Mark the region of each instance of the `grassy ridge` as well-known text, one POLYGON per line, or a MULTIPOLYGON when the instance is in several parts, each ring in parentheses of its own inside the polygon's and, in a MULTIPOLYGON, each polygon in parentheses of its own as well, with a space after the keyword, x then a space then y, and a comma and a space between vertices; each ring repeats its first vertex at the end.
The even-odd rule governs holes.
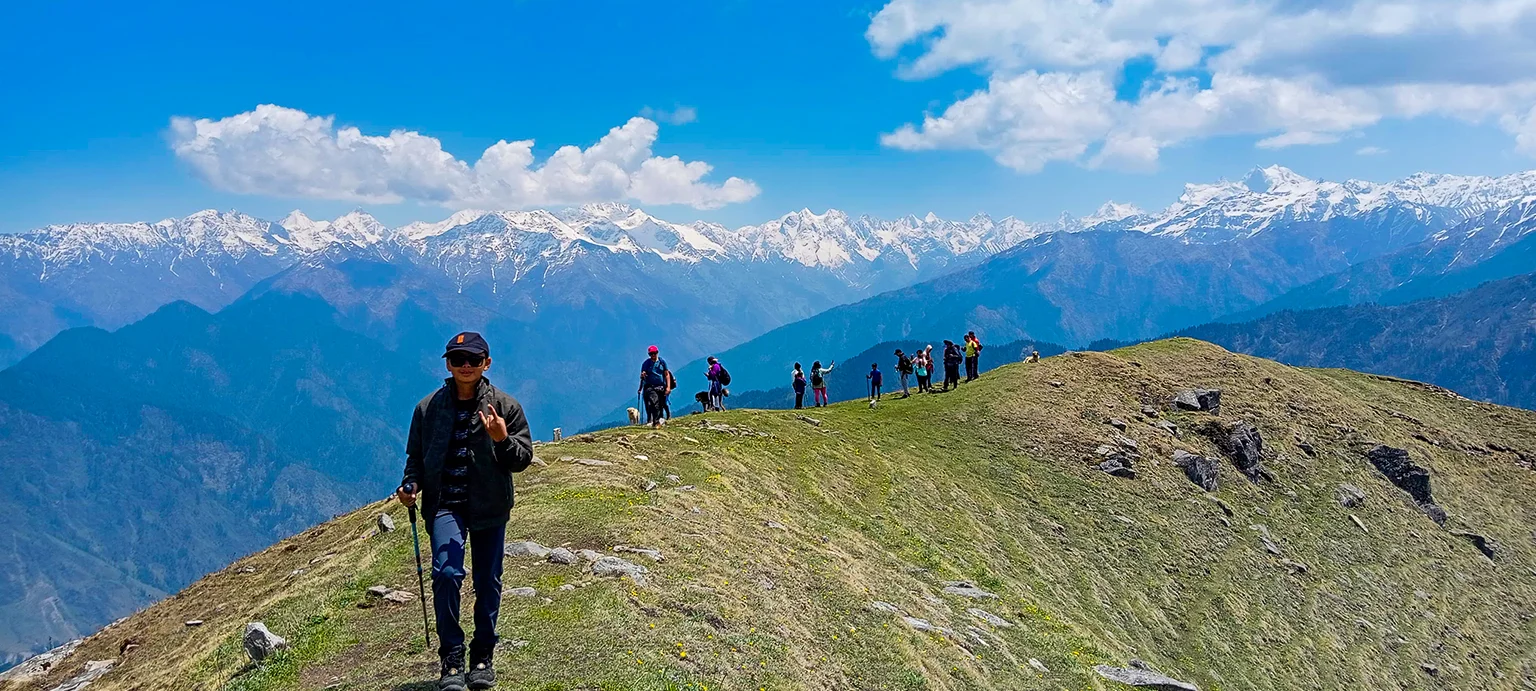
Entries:
MULTIPOLYGON (((1138 658, 1204 689, 1522 689, 1536 676, 1536 556, 1530 527, 1536 524, 1536 414, 1463 400, 1425 385, 1341 371, 1296 369, 1178 338, 1105 353, 1078 353, 1000 369, 957 392, 816 410, 817 426, 788 411, 739 411, 681 418, 663 432, 622 428, 538 448, 548 466, 523 474, 508 537, 610 552, 618 544, 656 547, 666 555, 641 586, 531 559, 508 559, 506 586, 535 586, 537 598, 506 597, 500 629, 508 643, 497 655, 504 689, 1110 689, 1091 666, 1138 658), (1212 416, 1169 412, 1162 401, 1188 385, 1224 388, 1222 420, 1250 420, 1262 431, 1274 484, 1252 485, 1223 460, 1216 494, 1200 492, 1170 460, 1175 447, 1215 456, 1211 443, 1189 432, 1212 416), (1376 441, 1402 447, 1431 471, 1436 498, 1452 515, 1448 527, 1473 529, 1503 546, 1497 563, 1431 521, 1363 459, 1376 441), (1095 448, 1114 439, 1108 417, 1124 419, 1141 452, 1136 481, 1112 477, 1093 468, 1095 448), (1186 430, 1181 440, 1137 418, 1146 403, 1186 430), (942 592, 954 580, 968 580, 1000 597, 979 602, 942 592), (873 603, 880 600, 955 634, 921 632, 873 603), (1344 481, 1366 490, 1365 504, 1346 511, 1333 496, 1344 481), (1268 554, 1252 526, 1264 526, 1282 555, 1268 554), (970 607, 1007 619, 1009 628, 983 622, 970 607), (601 458, 613 466, 583 466, 562 458, 601 458)), ((436 663, 421 641, 419 603, 361 608, 366 587, 380 583, 414 590, 414 567, 403 509, 380 502, 245 559, 93 637, 38 688, 50 688, 92 659, 121 659, 92 689, 429 689, 436 663), (238 641, 243 624, 259 618, 295 648, 260 666, 247 665, 238 641), (373 516, 389 511, 403 529, 372 537, 373 516), (132 637, 141 646, 119 657, 120 643, 132 637)))

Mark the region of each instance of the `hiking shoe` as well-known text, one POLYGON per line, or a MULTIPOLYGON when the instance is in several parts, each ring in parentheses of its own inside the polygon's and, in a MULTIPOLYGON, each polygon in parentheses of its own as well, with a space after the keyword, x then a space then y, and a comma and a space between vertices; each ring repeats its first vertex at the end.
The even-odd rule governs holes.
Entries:
POLYGON ((474 690, 492 689, 496 682, 495 672, 490 662, 478 662, 467 673, 468 688, 474 690))
POLYGON ((438 691, 467 691, 465 672, 461 660, 454 660, 450 659, 443 663, 441 676, 437 686, 438 691))

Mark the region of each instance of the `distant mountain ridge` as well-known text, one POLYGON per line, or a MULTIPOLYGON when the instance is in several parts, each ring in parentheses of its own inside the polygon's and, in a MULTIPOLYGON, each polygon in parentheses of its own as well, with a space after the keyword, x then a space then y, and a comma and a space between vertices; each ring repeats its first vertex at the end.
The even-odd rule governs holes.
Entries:
POLYGON ((1367 303, 1398 304, 1420 299, 1445 296, 1483 283, 1536 271, 1536 194, 1491 207, 1431 236, 1424 242, 1349 266, 1346 270, 1296 288, 1251 311, 1230 315, 1221 321, 1245 321, 1280 311, 1367 303))
POLYGON ((1394 305, 1361 304, 1275 313, 1250 322, 1207 324, 1179 331, 1175 334, 1212 342, 1234 351, 1304 367, 1340 367, 1429 382, 1453 390, 1462 395, 1499 404, 1536 409, 1536 273, 1487 282, 1473 289, 1448 296, 1394 305))

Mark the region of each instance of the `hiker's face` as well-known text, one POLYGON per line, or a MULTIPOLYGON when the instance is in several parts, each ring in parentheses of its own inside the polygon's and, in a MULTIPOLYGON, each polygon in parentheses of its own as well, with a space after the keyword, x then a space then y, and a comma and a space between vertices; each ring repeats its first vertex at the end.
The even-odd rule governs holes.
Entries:
POLYGON ((476 383, 490 367, 491 359, 487 357, 476 364, 473 358, 447 358, 446 367, 458 383, 476 383))

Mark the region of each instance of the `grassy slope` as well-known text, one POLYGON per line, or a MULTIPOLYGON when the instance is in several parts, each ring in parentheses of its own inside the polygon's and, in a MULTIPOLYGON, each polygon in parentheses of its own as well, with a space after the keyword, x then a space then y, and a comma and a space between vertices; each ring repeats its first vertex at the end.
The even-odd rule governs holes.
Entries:
MULTIPOLYGON (((706 418, 771 436, 744 436, 698 428, 699 417, 681 418, 662 434, 620 429, 539 449, 551 465, 523 474, 510 537, 607 550, 618 543, 659 547, 667 556, 644 587, 610 579, 563 592, 558 585, 590 581, 575 568, 509 559, 506 586, 533 585, 553 600, 506 598, 502 635, 530 643, 501 650, 502 689, 1101 689, 1091 665, 1139 658, 1205 689, 1521 689, 1536 675, 1536 499, 1536 474, 1513 453, 1485 451, 1491 441, 1536 457, 1536 413, 1470 402, 1423 385, 1342 371, 1295 369, 1183 339, 1009 366, 955 393, 886 401, 877 411, 855 403, 817 411, 819 428, 788 412, 734 411, 706 418), (1224 461, 1218 496, 1237 512, 1230 520, 1168 461, 1174 447, 1215 453, 1192 434, 1179 441, 1137 419, 1139 407, 1192 384, 1224 388, 1223 420, 1253 420, 1263 432, 1277 485, 1252 486, 1224 461), (1504 543, 1504 556, 1496 564, 1430 521, 1367 464, 1359 452, 1376 440, 1403 447, 1432 471, 1435 493, 1454 518, 1504 543), (1142 447, 1141 479, 1123 481, 1090 468, 1086 458, 1111 435, 1105 416, 1123 417, 1142 447), (873 599, 962 632, 971 624, 997 637, 972 651, 867 607, 873 599), (979 606, 1018 625, 994 630, 966 614, 975 603, 940 593, 942 580, 969 579, 1003 596, 979 606), (1353 511, 1370 530, 1362 533, 1333 498, 1340 481, 1363 487, 1370 498, 1353 511), (1266 524, 1287 557, 1311 567, 1298 576, 1264 551, 1249 524, 1266 524), (669 473, 698 488, 641 492, 640 483, 669 473), (614 467, 588 467, 558 460, 563 456, 611 459, 614 467), (1318 446, 1315 458, 1294 447, 1296 433, 1318 446), (1031 657, 1052 670, 1042 675, 1026 664, 1031 657)), ((401 507, 377 503, 251 556, 93 637, 42 688, 48 688, 92 659, 115 658, 124 638, 143 642, 93 689, 429 689, 435 661, 422 647, 418 604, 357 608, 364 587, 381 583, 415 589, 409 529, 369 538, 372 516, 385 509, 405 528, 401 507), (244 623, 261 618, 297 648, 260 667, 247 667, 237 639, 244 623)), ((1170 414, 1187 428, 1210 416, 1170 414)))

